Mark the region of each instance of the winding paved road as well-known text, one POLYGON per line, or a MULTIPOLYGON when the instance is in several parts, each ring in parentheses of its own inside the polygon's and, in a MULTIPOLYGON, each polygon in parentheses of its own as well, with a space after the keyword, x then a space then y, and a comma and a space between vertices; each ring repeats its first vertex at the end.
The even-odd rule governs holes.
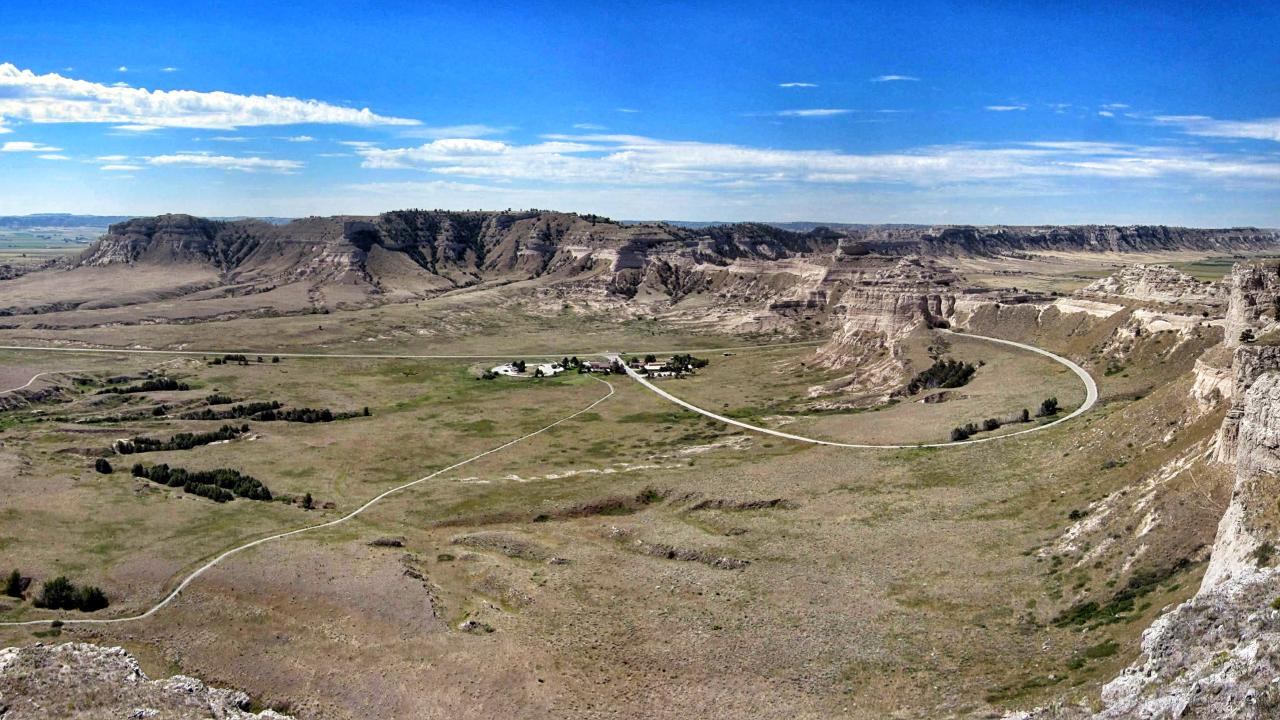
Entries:
POLYGON ((682 399, 659 387, 627 366, 626 373, 642 385, 662 397, 685 408, 724 423, 749 430, 795 441, 813 444, 846 448, 871 449, 891 449, 947 447, 987 443, 1043 430, 1071 420, 1092 408, 1098 399, 1097 385, 1088 372, 1070 360, 1043 349, 1031 345, 1003 339, 967 333, 957 333, 948 330, 944 332, 963 337, 970 337, 1018 348, 1039 354, 1059 362, 1073 371, 1082 381, 1087 389, 1084 403, 1071 413, 1050 423, 1006 434, 983 438, 941 443, 921 443, 905 445, 888 445, 845 443, 812 438, 762 427, 739 421, 704 409, 682 399))
POLYGON ((341 524, 353 519, 386 497, 429 480, 543 433, 552 428, 587 412, 614 395, 615 390, 611 382, 592 377, 608 386, 608 393, 579 410, 539 429, 414 480, 387 490, 371 499, 348 514, 334 520, 279 533, 241 544, 215 557, 185 577, 176 588, 160 601, 144 612, 135 615, 111 618, 46 618, 37 620, 0 622, 0 627, 46 625, 54 620, 60 619, 63 624, 115 624, 145 619, 171 603, 186 587, 203 574, 229 557, 253 547, 292 536, 341 524))

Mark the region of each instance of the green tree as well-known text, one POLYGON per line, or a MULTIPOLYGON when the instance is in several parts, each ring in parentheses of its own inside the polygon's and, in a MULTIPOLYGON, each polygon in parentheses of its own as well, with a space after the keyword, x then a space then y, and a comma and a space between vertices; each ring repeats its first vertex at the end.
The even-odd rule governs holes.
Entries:
POLYGON ((39 594, 34 601, 35 607, 54 609, 73 609, 77 607, 79 599, 75 585, 65 576, 58 576, 44 583, 39 594))
POLYGON ((93 612, 108 607, 109 601, 104 591, 95 586, 86 586, 79 589, 76 595, 76 607, 83 612, 93 612))
POLYGON ((98 458, 95 462, 94 468, 98 473, 105 474, 110 474, 113 472, 113 468, 107 459, 103 458, 98 458))
POLYGON ((8 576, 5 585, 4 594, 10 597, 22 598, 22 575, 18 569, 14 569, 8 576))
POLYGON ((302 507, 307 510, 313 509, 314 505, 313 497, 309 491, 304 496, 302 503, 302 507))

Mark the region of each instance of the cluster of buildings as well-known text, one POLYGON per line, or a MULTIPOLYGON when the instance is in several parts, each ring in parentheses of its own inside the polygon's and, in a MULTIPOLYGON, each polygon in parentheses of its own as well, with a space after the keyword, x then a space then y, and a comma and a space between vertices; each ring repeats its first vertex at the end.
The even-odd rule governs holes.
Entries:
POLYGON ((576 357, 565 359, 559 362, 528 364, 521 359, 497 366, 486 372, 486 377, 551 377, 575 368, 580 373, 609 374, 625 374, 628 368, 637 373, 652 378, 681 377, 707 365, 707 361, 690 355, 678 355, 661 360, 653 355, 648 355, 643 358, 633 358, 626 360, 625 367, 621 359, 599 360, 581 360, 576 357))

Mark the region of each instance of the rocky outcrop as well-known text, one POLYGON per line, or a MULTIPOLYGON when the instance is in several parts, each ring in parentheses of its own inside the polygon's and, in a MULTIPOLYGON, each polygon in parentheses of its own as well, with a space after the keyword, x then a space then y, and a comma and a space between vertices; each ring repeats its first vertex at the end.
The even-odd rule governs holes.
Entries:
POLYGON ((1258 262, 1236 264, 1233 268, 1229 280, 1229 301, 1225 326, 1225 340, 1229 347, 1243 344, 1241 337, 1246 330, 1260 336, 1266 328, 1275 324, 1280 306, 1280 271, 1276 266, 1258 262))
POLYGON ((1245 414, 1244 401, 1247 392, 1259 377, 1268 371, 1280 370, 1280 346, 1245 345, 1236 348, 1232 356, 1231 371, 1231 380, 1226 397, 1233 402, 1218 433, 1215 460, 1226 463, 1236 463, 1240 426, 1245 414))
POLYGON ((1177 250, 1224 252, 1239 250, 1274 249, 1280 241, 1280 232, 1253 228, 1204 229, 1163 226, 1127 226, 1085 225, 1081 226, 953 226, 930 227, 912 226, 874 226, 844 230, 847 238, 843 245, 853 251, 903 255, 1003 255, 1021 252, 1055 251, 1066 252, 1143 252, 1177 250))
POLYGON ((168 720, 200 720, 211 718, 222 720, 290 720, 288 716, 269 710, 258 713, 249 711, 250 699, 244 692, 210 687, 198 679, 179 675, 161 680, 148 679, 134 657, 120 647, 105 647, 83 643, 67 643, 54 646, 37 645, 0 649, 0 715, 7 720, 41 719, 67 717, 70 710, 75 717, 126 718, 164 718, 168 720))
POLYGON ((820 366, 831 368, 853 368, 853 374, 835 384, 841 389, 853 387, 872 391, 885 390, 898 382, 905 371, 900 345, 912 332, 921 327, 947 327, 955 313, 957 294, 957 276, 933 262, 916 257, 908 257, 880 269, 844 278, 841 292, 831 311, 831 322, 836 326, 831 340, 818 350, 816 361, 820 366))
POLYGON ((1117 296, 1147 302, 1170 303, 1190 303, 1209 306, 1218 306, 1224 302, 1226 293, 1222 285, 1202 282, 1187 274, 1165 265, 1155 264, 1136 264, 1127 266, 1115 273, 1092 283, 1077 292, 1082 296, 1101 295, 1117 296))

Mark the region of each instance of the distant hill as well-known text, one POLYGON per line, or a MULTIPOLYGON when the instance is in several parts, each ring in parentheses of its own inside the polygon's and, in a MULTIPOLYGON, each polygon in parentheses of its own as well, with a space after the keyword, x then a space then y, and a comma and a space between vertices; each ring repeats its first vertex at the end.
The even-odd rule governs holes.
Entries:
MULTIPOLYGON (((91 215, 64 213, 40 213, 26 215, 0 216, 0 229, 21 230, 39 228, 100 228, 105 230, 111 225, 127 221, 138 216, 130 215, 91 215)), ((264 217, 256 219, 273 224, 285 224, 292 221, 293 218, 264 217)), ((213 218, 220 220, 236 220, 251 219, 247 216, 237 216, 233 217, 213 218)))

